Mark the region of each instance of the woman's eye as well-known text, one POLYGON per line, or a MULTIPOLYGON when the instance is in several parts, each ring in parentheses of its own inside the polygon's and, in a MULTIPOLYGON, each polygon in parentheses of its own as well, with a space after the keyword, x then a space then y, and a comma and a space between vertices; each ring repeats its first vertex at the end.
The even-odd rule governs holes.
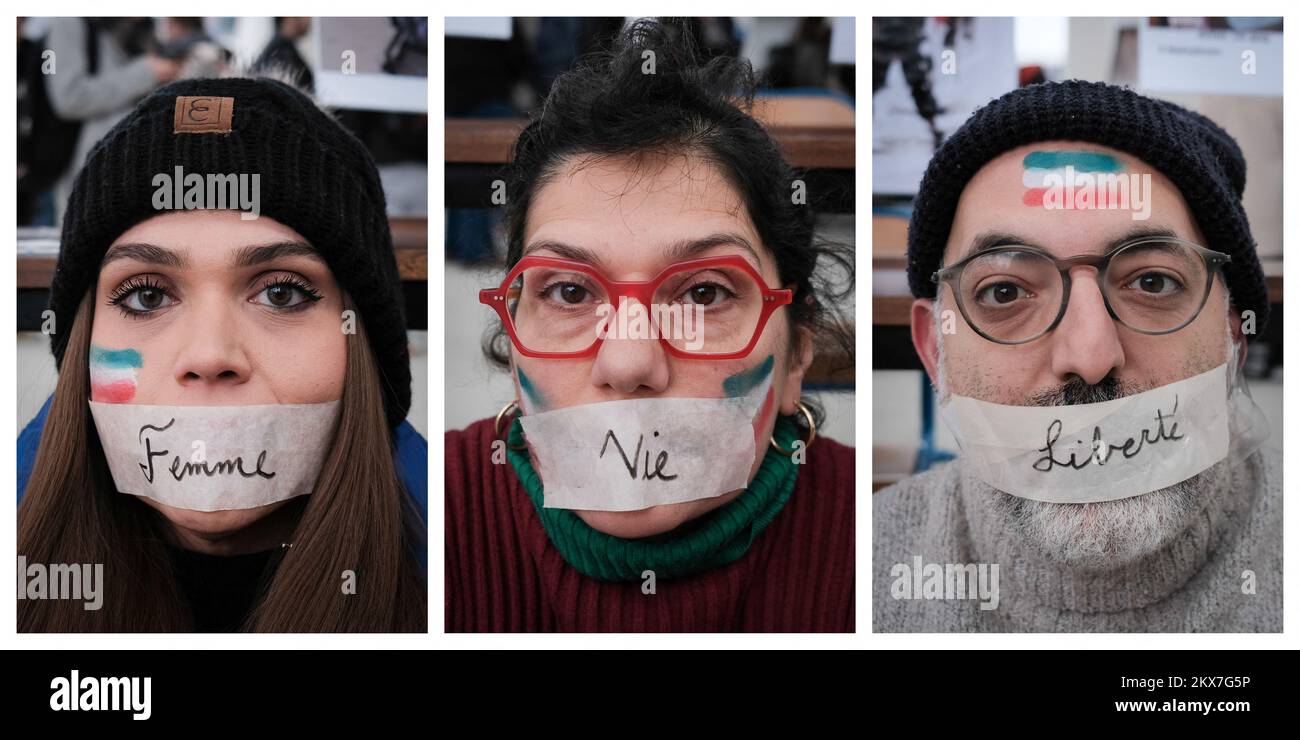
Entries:
POLYGON ((272 308, 281 309, 293 308, 308 302, 313 302, 320 299, 320 295, 308 286, 296 284, 292 282, 278 282, 266 286, 257 294, 255 302, 272 308))
POLYGON ((175 299, 165 290, 160 286, 151 283, 139 284, 128 283, 118 290, 108 302, 112 305, 118 307, 124 314, 136 316, 150 313, 169 307, 175 303, 175 299))
POLYGON ((1027 297, 1027 292, 1012 282, 998 282, 981 289, 977 294, 977 299, 982 302, 1003 305, 1011 303, 1022 297, 1027 297))
POLYGON ((171 304, 164 302, 170 299, 161 289, 148 287, 135 289, 130 295, 125 298, 131 308, 141 311, 153 311, 171 304))
POLYGON ((588 297, 589 293, 583 286, 572 283, 559 283, 548 287, 545 292, 545 296, 551 300, 562 302, 566 304, 575 305, 581 303, 588 297))
POLYGON ((733 295, 726 287, 713 282, 706 282, 694 285, 687 289, 683 295, 684 299, 690 303, 703 306, 712 306, 725 300, 733 295))
POLYGON ((1181 288, 1181 284, 1172 276, 1155 272, 1149 272, 1141 275, 1127 285, 1126 287, 1140 291, 1144 293, 1156 295, 1163 295, 1171 293, 1181 288))

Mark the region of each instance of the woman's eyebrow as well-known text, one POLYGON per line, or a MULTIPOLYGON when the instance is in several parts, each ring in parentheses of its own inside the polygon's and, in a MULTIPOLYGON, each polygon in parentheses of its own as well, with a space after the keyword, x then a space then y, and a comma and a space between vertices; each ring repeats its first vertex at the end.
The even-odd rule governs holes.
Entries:
POLYGON ((251 245, 239 248, 235 253, 232 262, 233 266, 239 268, 250 267, 281 258, 298 256, 309 257, 321 262, 323 261, 319 254, 311 245, 304 242, 280 242, 266 245, 251 245))
POLYGON ((756 267, 761 267, 761 262, 756 251, 748 240, 739 234, 732 232, 719 232, 702 238, 690 239, 683 239, 669 246, 665 253, 671 262, 682 261, 696 257, 701 253, 717 246, 736 246, 747 252, 754 262, 756 267))
POLYGON ((598 254, 586 248, 550 240, 540 240, 527 246, 520 257, 525 256, 533 252, 544 249, 551 251, 563 258, 583 262, 604 270, 604 262, 598 254))
MULTIPOLYGON (((757 252, 746 238, 734 232, 720 232, 700 238, 683 239, 669 245, 664 251, 668 262, 676 262, 690 259, 713 247, 731 245, 740 247, 752 258, 756 266, 762 267, 757 252)), ((549 240, 542 240, 529 245, 524 251, 524 255, 543 249, 552 251, 564 258, 585 262, 599 268, 603 267, 603 261, 598 254, 586 248, 549 240)))
POLYGON ((106 253, 101 263, 101 269, 114 261, 125 259, 130 259, 149 264, 177 268, 184 268, 189 264, 183 255, 161 246, 145 243, 125 243, 113 245, 106 253))

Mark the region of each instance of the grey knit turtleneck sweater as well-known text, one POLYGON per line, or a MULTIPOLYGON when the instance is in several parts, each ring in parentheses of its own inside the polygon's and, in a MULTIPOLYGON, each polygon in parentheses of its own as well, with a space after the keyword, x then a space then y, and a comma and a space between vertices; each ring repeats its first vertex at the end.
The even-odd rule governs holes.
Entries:
POLYGON ((1136 563, 1106 571, 1086 571, 1048 562, 1000 520, 989 489, 964 475, 958 459, 873 494, 873 631, 889 632, 1280 632, 1282 628, 1282 489, 1280 455, 1276 450, 1263 449, 1232 465, 1228 482, 1186 529, 1158 551, 1136 563), (967 579, 954 568, 938 574, 946 565, 982 564, 999 566, 996 608, 980 609, 994 600, 949 587, 944 595, 967 598, 924 598, 938 595, 941 582, 978 584, 974 568, 967 579), (1254 572, 1254 593, 1243 593, 1245 571, 1254 572))

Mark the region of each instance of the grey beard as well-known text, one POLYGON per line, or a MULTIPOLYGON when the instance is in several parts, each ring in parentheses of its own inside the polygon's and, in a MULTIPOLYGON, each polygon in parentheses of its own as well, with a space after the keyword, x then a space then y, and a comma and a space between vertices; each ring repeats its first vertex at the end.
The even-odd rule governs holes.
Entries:
POLYGON ((1077 504, 1049 503, 1022 498, 987 486, 997 519, 1005 523, 1021 542, 1033 548, 1048 562, 1087 571, 1103 571, 1130 565, 1159 551, 1190 526, 1212 500, 1224 491, 1230 476, 1229 460, 1225 459, 1183 482, 1144 494, 1114 501, 1077 504))

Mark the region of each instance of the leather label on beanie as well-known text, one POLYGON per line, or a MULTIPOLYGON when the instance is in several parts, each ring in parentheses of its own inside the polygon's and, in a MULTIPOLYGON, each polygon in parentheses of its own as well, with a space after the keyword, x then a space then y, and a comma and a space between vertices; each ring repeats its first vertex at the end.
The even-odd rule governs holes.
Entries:
POLYGON ((174 133, 231 133, 232 127, 234 97, 197 96, 177 96, 174 117, 174 133))

